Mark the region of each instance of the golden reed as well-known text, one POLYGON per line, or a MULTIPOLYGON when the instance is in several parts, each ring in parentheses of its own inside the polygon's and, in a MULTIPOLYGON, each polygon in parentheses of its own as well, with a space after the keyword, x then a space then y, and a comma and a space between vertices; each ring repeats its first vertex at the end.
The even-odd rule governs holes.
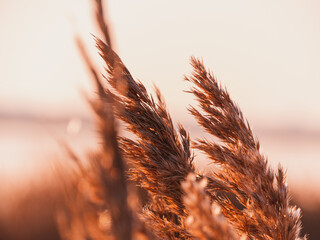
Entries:
POLYGON ((176 128, 166 108, 165 102, 158 89, 155 90, 155 98, 149 94, 142 83, 134 79, 120 58, 113 50, 107 24, 104 20, 104 13, 101 0, 95 0, 96 10, 96 19, 102 33, 102 39, 96 37, 97 48, 106 66, 105 79, 101 78, 87 55, 80 38, 77 43, 96 84, 98 98, 89 101, 96 116, 97 127, 102 143, 99 150, 88 159, 89 165, 85 167, 69 149, 70 156, 76 161, 77 166, 73 180, 67 188, 65 207, 60 209, 57 215, 57 219, 62 239, 114 239, 119 240, 142 239, 217 239, 225 240, 242 239, 290 240, 307 239, 301 236, 300 210, 290 204, 285 174, 280 166, 276 171, 270 168, 265 157, 259 152, 259 143, 254 137, 249 125, 238 106, 232 101, 227 91, 221 87, 212 74, 206 69, 201 60, 191 57, 192 74, 184 78, 194 85, 189 92, 195 96, 199 103, 199 107, 190 107, 189 111, 206 132, 214 136, 217 141, 202 139, 191 142, 189 134, 181 125, 176 128), (193 147, 203 151, 211 162, 219 166, 212 175, 204 176, 199 173, 193 163, 193 147), (118 135, 117 123, 123 124, 134 137, 130 138, 118 135))

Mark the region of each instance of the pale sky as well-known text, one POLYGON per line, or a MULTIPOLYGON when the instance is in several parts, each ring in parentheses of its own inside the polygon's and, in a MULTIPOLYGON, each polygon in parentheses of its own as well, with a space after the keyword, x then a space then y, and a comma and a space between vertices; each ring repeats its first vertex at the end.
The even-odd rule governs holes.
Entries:
MULTIPOLYGON (((154 82, 163 93, 174 116, 179 119, 185 119, 188 104, 193 103, 192 96, 184 92, 189 86, 183 79, 183 74, 189 74, 191 70, 188 63, 191 55, 200 56, 222 84, 228 88, 232 98, 240 105, 248 119, 262 125, 275 124, 302 128, 307 127, 320 129, 320 2, 316 0, 264 0, 225 0, 191 1, 110 0, 108 11, 118 52, 134 77, 138 78, 150 88, 154 82)), ((88 0, 0 0, 0 112, 8 112, 55 116, 70 114, 82 114, 86 106, 81 96, 81 90, 90 88, 90 80, 74 45, 73 34, 78 32, 84 37, 94 57, 95 48, 90 33, 97 33, 92 20, 92 10, 88 0)))

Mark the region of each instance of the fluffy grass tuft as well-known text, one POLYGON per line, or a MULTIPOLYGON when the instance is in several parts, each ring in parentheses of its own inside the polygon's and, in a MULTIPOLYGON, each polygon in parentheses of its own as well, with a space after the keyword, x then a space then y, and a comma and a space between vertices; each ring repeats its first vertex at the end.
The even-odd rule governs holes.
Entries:
POLYGON ((66 208, 60 212, 59 223, 62 239, 207 239, 231 240, 238 239, 294 240, 303 239, 300 235, 301 227, 300 210, 290 204, 284 169, 280 167, 276 170, 270 168, 266 159, 259 151, 259 143, 254 137, 251 129, 238 106, 232 101, 227 91, 221 87, 212 74, 206 69, 201 61, 191 57, 192 74, 185 79, 193 84, 190 91, 198 100, 199 108, 190 107, 190 112, 204 129, 218 140, 214 141, 199 139, 194 142, 194 147, 204 152, 212 163, 219 166, 211 176, 201 176, 193 164, 194 158, 190 135, 180 124, 176 128, 166 107, 165 102, 159 90, 155 88, 155 97, 149 94, 142 83, 135 80, 113 48, 101 1, 95 0, 96 18, 102 34, 102 39, 96 38, 97 47, 100 55, 104 61, 106 70, 103 81, 88 57, 81 40, 77 40, 81 52, 96 84, 97 98, 89 101, 96 117, 96 124, 102 143, 97 152, 88 158, 89 166, 83 167, 78 160, 75 182, 69 189, 70 198, 66 208), (117 124, 123 124, 132 137, 118 135, 117 124))

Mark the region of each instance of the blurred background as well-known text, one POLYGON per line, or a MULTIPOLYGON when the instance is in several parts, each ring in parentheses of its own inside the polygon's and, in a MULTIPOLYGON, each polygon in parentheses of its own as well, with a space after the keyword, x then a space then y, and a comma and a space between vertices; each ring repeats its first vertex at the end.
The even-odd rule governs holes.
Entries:
MULTIPOLYGON (((107 10, 115 48, 135 78, 141 80, 151 91, 154 84, 160 88, 175 121, 182 122, 195 138, 203 135, 186 109, 191 104, 196 105, 192 96, 184 91, 189 89, 189 84, 182 77, 191 73, 189 61, 191 55, 202 58, 206 65, 240 106, 261 143, 263 153, 267 156, 272 166, 283 165, 287 170, 289 186, 295 202, 302 207, 305 230, 311 234, 310 239, 316 239, 320 212, 320 125, 320 3, 316 0, 297 0, 257 1, 253 0, 207 1, 185 1, 109 0, 107 10)), ((75 45, 74 38, 76 33, 83 38, 90 54, 103 71, 103 67, 95 48, 95 44, 91 34, 99 35, 93 16, 94 10, 89 0, 0 0, 0 175, 1 185, 0 220, 5 222, 5 216, 13 216, 10 221, 24 221, 12 213, 19 206, 25 204, 33 189, 42 193, 58 186, 54 172, 57 159, 64 159, 59 140, 65 140, 80 154, 95 146, 97 141, 92 117, 84 96, 94 94, 89 75, 75 45)), ((208 164, 199 154, 198 167, 203 168, 208 164)), ((19 239, 8 230, 6 239, 19 239)))

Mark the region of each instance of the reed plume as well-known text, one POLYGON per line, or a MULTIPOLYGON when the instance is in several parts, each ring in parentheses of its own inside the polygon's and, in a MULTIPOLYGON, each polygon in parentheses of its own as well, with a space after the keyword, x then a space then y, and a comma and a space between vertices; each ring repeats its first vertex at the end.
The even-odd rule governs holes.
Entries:
POLYGON ((197 120, 200 125, 209 133, 219 139, 220 142, 209 141, 205 139, 199 140, 195 143, 195 147, 205 152, 210 159, 219 166, 214 174, 214 177, 224 183, 226 190, 234 194, 243 207, 242 211, 238 208, 227 199, 219 198, 219 202, 222 206, 224 215, 228 218, 239 231, 245 234, 250 238, 263 239, 300 239, 299 234, 301 229, 300 214, 300 210, 295 207, 290 205, 284 170, 279 166, 276 173, 269 167, 266 159, 259 151, 260 146, 258 141, 254 138, 250 127, 248 123, 244 118, 239 108, 231 99, 227 91, 220 86, 212 74, 206 70, 202 62, 192 57, 191 62, 193 69, 193 74, 185 79, 195 85, 190 92, 195 95, 199 103, 202 113, 192 106, 189 111, 197 120))
POLYGON ((185 214, 182 202, 182 193, 180 182, 185 179, 188 173, 196 171, 192 163, 193 157, 190 148, 190 140, 189 135, 181 125, 179 127, 179 132, 176 131, 170 116, 166 109, 165 103, 158 89, 156 89, 156 93, 157 101, 147 93, 146 89, 142 83, 135 81, 121 60, 111 48, 98 39, 97 44, 101 55, 107 65, 108 75, 107 79, 109 83, 117 92, 113 95, 112 90, 107 90, 108 94, 113 96, 117 103, 118 109, 115 109, 118 117, 125 123, 128 130, 135 134, 135 139, 129 139, 124 137, 121 139, 123 154, 130 160, 132 167, 129 173, 130 178, 149 193, 151 200, 148 205, 148 209, 144 211, 149 220, 153 222, 152 226, 157 230, 160 235, 171 233, 165 230, 166 224, 176 225, 176 235, 184 235, 183 231, 178 231, 182 223, 181 219, 185 214), (124 87, 119 89, 119 85, 124 87))
MULTIPOLYGON (((99 133, 102 143, 99 151, 90 157, 88 170, 84 168, 79 160, 72 151, 69 151, 71 158, 76 161, 79 171, 76 177, 78 184, 85 183, 87 191, 94 192, 91 198, 81 195, 86 193, 77 190, 79 186, 72 187, 68 190, 74 191, 72 196, 78 199, 76 206, 81 207, 78 211, 74 210, 74 205, 68 208, 74 211, 66 211, 68 216, 64 215, 64 223, 60 224, 62 227, 66 225, 66 218, 71 223, 82 223, 81 227, 84 231, 69 232, 65 229, 61 232, 65 239, 77 239, 80 237, 94 239, 132 239, 133 235, 132 226, 134 222, 131 210, 128 204, 128 193, 127 178, 125 173, 126 169, 126 164, 119 149, 117 137, 118 137, 117 128, 113 111, 113 101, 111 97, 105 93, 101 78, 90 59, 80 38, 76 38, 76 43, 96 85, 96 90, 98 94, 97 99, 89 100, 92 109, 96 117, 97 129, 99 133), (100 216, 104 216, 104 222, 110 222, 109 226, 102 230, 99 226, 101 222, 100 216), (92 232, 88 226, 95 230, 92 232)), ((95 0, 96 10, 96 19, 102 33, 106 42, 111 46, 111 40, 108 29, 108 26, 104 20, 102 1, 95 0)), ((67 201, 70 206, 71 201, 67 201)))
POLYGON ((196 176, 192 173, 190 173, 185 181, 182 182, 182 187, 185 193, 184 198, 184 204, 188 212, 188 216, 186 220, 186 227, 190 234, 196 239, 228 240, 240 239, 230 223, 225 219, 220 210, 220 206, 216 202, 212 202, 209 196, 206 191, 207 183, 207 178, 202 178, 201 180, 197 180, 196 176))
POLYGON ((305 239, 300 237, 301 223, 299 210, 290 204, 284 171, 280 166, 275 173, 269 166, 266 159, 259 151, 259 143, 253 136, 252 131, 239 108, 231 99, 226 90, 219 86, 212 74, 206 70, 201 61, 191 57, 191 63, 194 69, 192 75, 186 79, 194 84, 190 91, 198 100, 201 110, 191 107, 190 112, 207 132, 216 137, 219 141, 197 140, 193 145, 205 153, 211 161, 218 166, 210 176, 203 176, 198 172, 193 163, 194 159, 190 136, 181 124, 175 127, 160 91, 156 88, 154 97, 150 95, 142 83, 135 80, 113 48, 107 24, 104 19, 104 12, 101 0, 94 0, 96 8, 96 20, 102 34, 102 40, 95 36, 96 45, 105 65, 106 72, 103 79, 97 71, 87 55, 80 38, 77 41, 81 53, 96 85, 97 99, 90 100, 91 106, 95 114, 98 132, 102 143, 99 149, 88 159, 89 165, 85 168, 75 155, 70 156, 76 160, 79 170, 70 193, 76 199, 73 205, 70 200, 61 219, 61 232, 65 239, 219 239, 228 240, 241 239, 292 240, 305 239), (117 126, 121 122, 133 136, 118 135, 117 126), (143 199, 137 196, 142 192, 148 196, 143 199), (73 228, 79 228, 78 235, 74 234, 73 228), (236 200, 229 199, 230 193, 236 200))

